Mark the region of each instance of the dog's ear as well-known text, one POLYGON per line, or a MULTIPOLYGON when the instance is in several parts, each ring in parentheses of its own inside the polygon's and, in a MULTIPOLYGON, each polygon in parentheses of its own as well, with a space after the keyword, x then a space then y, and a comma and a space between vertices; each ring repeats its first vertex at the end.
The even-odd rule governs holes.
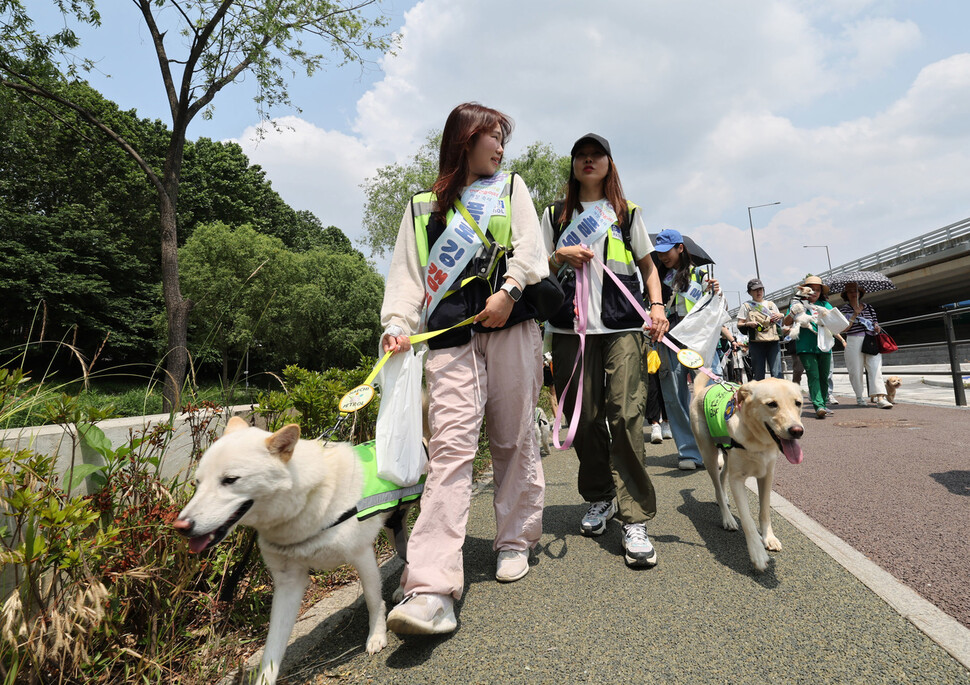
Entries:
POLYGON ((739 408, 743 406, 747 400, 749 400, 752 394, 752 389, 749 382, 744 384, 737 390, 736 397, 736 406, 739 408))
POLYGON ((248 422, 238 416, 234 416, 230 418, 224 431, 224 435, 241 429, 248 428, 249 426, 248 422))
POLYGON ((266 446, 270 453, 276 456, 285 463, 289 461, 300 437, 300 427, 296 424, 288 424, 274 433, 266 439, 266 446))

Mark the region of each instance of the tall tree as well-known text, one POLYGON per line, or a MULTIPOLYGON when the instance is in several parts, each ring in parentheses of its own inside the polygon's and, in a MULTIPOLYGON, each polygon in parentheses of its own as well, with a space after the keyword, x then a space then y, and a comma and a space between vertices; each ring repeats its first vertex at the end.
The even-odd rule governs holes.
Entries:
POLYGON ((374 354, 380 334, 379 308, 383 295, 383 280, 361 254, 341 241, 336 249, 316 248, 301 252, 287 250, 279 239, 261 234, 246 225, 234 229, 219 222, 199 226, 180 251, 185 292, 197 302, 191 314, 190 341, 195 356, 223 361, 223 377, 227 380, 230 362, 239 360, 258 341, 258 357, 263 367, 278 370, 293 362, 315 370, 336 366, 350 368, 357 364, 362 354, 374 354))
MULTIPOLYGON (((179 390, 186 373, 188 314, 193 303, 183 297, 179 283, 177 223, 179 190, 188 126, 199 113, 210 113, 215 96, 247 71, 253 73, 258 84, 257 108, 264 118, 274 107, 292 105, 282 70, 292 64, 310 75, 324 64, 326 55, 313 51, 306 41, 317 39, 342 63, 364 61, 363 51, 388 49, 391 40, 384 34, 385 17, 367 18, 362 10, 378 0, 261 0, 249 3, 238 0, 132 0, 152 40, 172 120, 166 152, 160 168, 121 133, 105 122, 99 112, 70 99, 63 79, 41 79, 36 65, 57 56, 68 61, 68 77, 91 65, 89 61, 72 61, 80 41, 69 27, 47 36, 37 31, 22 0, 0 1, 0 84, 13 89, 35 103, 55 109, 60 117, 78 117, 126 152, 147 177, 158 196, 162 283, 167 319, 166 379, 164 393, 166 411, 179 406, 179 390), (174 45, 166 39, 174 35, 174 45)), ((51 0, 68 19, 97 26, 101 24, 94 0, 51 0)))
MULTIPOLYGON (((413 194, 430 188, 437 176, 441 131, 432 130, 410 161, 404 164, 390 164, 378 169, 375 176, 367 179, 362 185, 366 198, 362 223, 367 235, 366 241, 373 253, 381 254, 393 248, 400 225, 402 211, 413 194)), ((535 142, 516 158, 506 161, 503 165, 507 170, 518 172, 529 187, 537 212, 558 198, 568 178, 570 162, 569 156, 557 156, 548 143, 535 142)))

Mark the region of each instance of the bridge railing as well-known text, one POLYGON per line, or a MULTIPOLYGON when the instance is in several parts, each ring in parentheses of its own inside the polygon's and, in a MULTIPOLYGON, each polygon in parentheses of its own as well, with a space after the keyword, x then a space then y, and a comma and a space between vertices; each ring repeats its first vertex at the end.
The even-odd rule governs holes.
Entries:
MULTIPOLYGON (((923 253, 929 249, 966 236, 970 236, 970 217, 892 246, 829 270, 816 274, 824 281, 829 277, 844 272, 858 270, 866 270, 882 265, 887 261, 901 259, 907 256, 923 253)), ((780 289, 766 295, 765 299, 774 301, 790 297, 796 284, 780 289)))

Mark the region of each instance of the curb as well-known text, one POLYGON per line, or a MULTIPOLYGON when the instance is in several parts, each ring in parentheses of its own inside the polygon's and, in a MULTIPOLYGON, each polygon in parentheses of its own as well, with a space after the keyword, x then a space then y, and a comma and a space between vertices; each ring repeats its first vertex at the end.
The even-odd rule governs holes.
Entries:
MULTIPOLYGON (((970 669, 970 630, 928 601, 838 537, 823 527, 782 496, 772 490, 771 497, 771 507, 827 554, 876 594, 897 612, 945 650, 966 668, 970 669)), ((757 494, 757 482, 751 477, 745 484, 751 492, 757 494)))
MULTIPOLYGON (((922 384, 933 387, 950 388, 954 387, 952 380, 945 381, 930 379, 922 376, 921 381, 922 384)), ((970 388, 970 381, 965 377, 962 385, 966 388, 970 388)))

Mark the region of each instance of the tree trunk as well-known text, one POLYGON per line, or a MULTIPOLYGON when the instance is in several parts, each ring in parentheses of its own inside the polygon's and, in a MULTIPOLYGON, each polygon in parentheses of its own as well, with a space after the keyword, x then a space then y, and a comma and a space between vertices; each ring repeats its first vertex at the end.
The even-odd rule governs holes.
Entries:
POLYGON ((187 335, 188 317, 193 302, 184 300, 180 291, 178 259, 177 224, 176 209, 185 139, 185 127, 175 124, 164 166, 163 177, 164 192, 159 192, 162 284, 168 324, 168 339, 165 368, 165 382, 163 392, 163 412, 175 412, 181 407, 180 392, 185 379, 188 362, 187 335))

